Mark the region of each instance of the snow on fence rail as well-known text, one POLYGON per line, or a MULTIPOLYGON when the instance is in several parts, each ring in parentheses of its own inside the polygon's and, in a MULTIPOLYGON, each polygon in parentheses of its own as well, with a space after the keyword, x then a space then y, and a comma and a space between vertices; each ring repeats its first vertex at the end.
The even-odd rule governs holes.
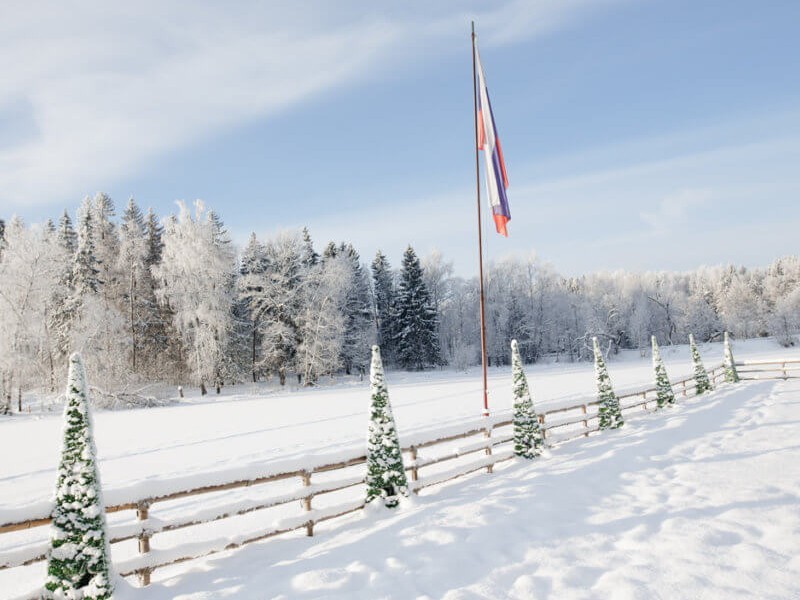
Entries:
MULTIPOLYGON (((109 525, 109 535, 112 545, 137 539, 139 554, 115 562, 115 569, 124 576, 138 575, 141 585, 148 585, 155 569, 191 560, 299 529, 312 536, 316 524, 360 510, 364 507, 364 491, 353 489, 364 484, 363 472, 315 483, 312 476, 365 466, 367 456, 353 449, 342 453, 320 456, 295 463, 288 461, 273 464, 261 473, 237 479, 187 488, 184 481, 176 480, 177 489, 163 488, 145 497, 120 501, 105 508, 109 514, 135 510, 136 521, 109 525), (299 502, 300 513, 274 521, 272 528, 230 536, 188 542, 165 549, 151 549, 150 540, 157 535, 299 502), (290 481, 295 479, 299 487, 261 498, 246 498, 191 507, 167 521, 151 516, 152 506, 186 498, 207 497, 216 493, 290 481), (355 498, 320 508, 312 507, 313 499, 352 489, 355 498)), ((484 469, 491 473, 495 464, 513 458, 511 420, 507 414, 404 436, 405 469, 410 473, 410 488, 415 492, 484 469), (420 474, 423 469, 434 472, 420 474)), ((560 444, 598 431, 597 400, 548 410, 538 416, 548 445, 560 444)), ((789 374, 800 371, 800 360, 736 362, 740 375, 766 374, 764 377, 744 376, 740 379, 786 379, 800 376, 789 374)), ((49 542, 40 540, 0 552, 0 570, 28 565, 45 559, 49 542)), ((49 509, 40 506, 28 512, 28 518, 0 524, 0 535, 49 525, 49 509)), ((655 387, 618 395, 623 412, 655 403, 655 387)), ((671 381, 675 390, 685 396, 695 387, 693 377, 671 381)), ((723 364, 707 371, 714 385, 725 376, 723 364)), ((117 500, 120 492, 115 490, 109 496, 117 500)))

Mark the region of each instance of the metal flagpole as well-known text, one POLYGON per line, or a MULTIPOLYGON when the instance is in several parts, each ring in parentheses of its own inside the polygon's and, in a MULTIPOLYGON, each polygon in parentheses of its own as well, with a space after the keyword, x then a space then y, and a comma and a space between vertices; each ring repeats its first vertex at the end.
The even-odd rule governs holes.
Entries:
POLYGON ((486 344, 484 299, 484 281, 483 270, 481 214, 480 173, 478 140, 477 83, 475 52, 475 30, 473 21, 471 26, 473 85, 473 116, 475 140, 476 195, 477 203, 478 242, 479 256, 479 296, 482 370, 483 388, 483 416, 489 416, 487 381, 487 367, 486 344))

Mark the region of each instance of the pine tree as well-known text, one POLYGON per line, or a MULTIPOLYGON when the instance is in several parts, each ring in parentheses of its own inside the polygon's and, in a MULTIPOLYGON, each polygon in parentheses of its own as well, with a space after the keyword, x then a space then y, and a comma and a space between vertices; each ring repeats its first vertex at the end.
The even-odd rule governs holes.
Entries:
POLYGON ((60 217, 58 225, 58 238, 61 245, 70 255, 74 254, 77 249, 77 236, 68 212, 65 208, 62 216, 60 217))
POLYGON ((674 404, 675 400, 674 394, 662 359, 660 355, 659 348, 655 336, 651 336, 653 366, 655 374, 655 383, 657 398, 657 405, 659 409, 669 404, 674 404))
POLYGON ((347 375, 355 371, 362 374, 366 371, 370 345, 375 341, 375 330, 371 306, 369 279, 360 262, 360 256, 352 245, 341 243, 338 254, 344 258, 352 274, 346 295, 343 308, 344 316, 344 337, 341 349, 341 361, 347 375))
POLYGON ((99 277, 99 263, 96 252, 95 244, 94 221, 90 202, 88 196, 79 209, 78 218, 78 226, 76 252, 73 267, 73 284, 75 288, 75 296, 79 304, 85 294, 97 292, 101 283, 99 277))
POLYGON ((693 334, 689 334, 690 351, 692 359, 693 365, 695 384, 695 391, 697 396, 707 391, 711 391, 713 389, 709 379, 708 374, 703 364, 699 351, 695 342, 693 334))
POLYGON ((413 248, 409 246, 404 253, 396 303, 397 329, 395 335, 398 362, 403 368, 419 370, 440 364, 440 349, 437 334, 437 316, 431 304, 429 292, 424 282, 420 262, 413 248))
POLYGON ((728 331, 724 332, 724 380, 728 383, 738 383, 740 380, 736 367, 730 344, 728 331))
POLYGON ((394 345, 394 337, 396 332, 395 315, 394 280, 391 267, 385 255, 378 251, 371 265, 373 284, 376 322, 377 342, 382 350, 382 356, 388 364, 392 364, 395 356, 394 345))
POLYGON ((522 362, 516 340, 512 340, 511 344, 512 352, 513 403, 514 454, 530 460, 541 454, 541 449, 544 445, 544 441, 529 389, 528 382, 523 370, 522 362))
POLYGON ((614 392, 606 366, 596 337, 593 337, 593 344, 596 381, 597 381, 598 399, 600 403, 598 411, 600 429, 611 429, 620 428, 624 422, 619 401, 614 392))
POLYGON ((125 275, 125 281, 121 283, 121 293, 122 309, 127 318, 127 327, 131 345, 131 370, 137 373, 137 360, 149 315, 147 309, 151 304, 147 295, 149 291, 145 283, 148 274, 145 262, 147 251, 144 218, 134 199, 130 198, 123 215, 119 231, 119 252, 117 259, 119 272, 125 275))
POLYGON ((100 600, 112 598, 114 585, 111 576, 111 564, 102 494, 96 459, 92 420, 89 410, 85 372, 79 354, 73 354, 70 358, 69 373, 66 393, 64 442, 55 495, 55 506, 52 517, 51 547, 48 556, 48 572, 44 594, 44 598, 80 598, 84 600, 100 600))
POLYGON ((370 373, 371 393, 371 413, 367 438, 367 469, 366 482, 367 488, 366 503, 378 498, 382 498, 385 506, 391 508, 398 505, 400 496, 408 496, 408 484, 402 458, 402 453, 389 400, 388 389, 385 381, 379 346, 375 345, 372 349, 372 356, 370 373))

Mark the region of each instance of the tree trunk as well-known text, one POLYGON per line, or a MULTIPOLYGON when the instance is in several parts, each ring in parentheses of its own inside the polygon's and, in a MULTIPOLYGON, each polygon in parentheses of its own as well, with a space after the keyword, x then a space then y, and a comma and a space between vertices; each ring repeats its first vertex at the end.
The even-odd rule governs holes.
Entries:
POLYGON ((205 386, 204 382, 201 381, 200 388, 202 397, 203 396, 207 394, 207 390, 205 386))

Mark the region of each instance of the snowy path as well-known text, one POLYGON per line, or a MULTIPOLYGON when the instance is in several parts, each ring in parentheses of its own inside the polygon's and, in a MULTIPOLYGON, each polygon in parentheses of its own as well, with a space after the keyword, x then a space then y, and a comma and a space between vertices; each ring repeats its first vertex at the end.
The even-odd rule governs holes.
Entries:
POLYGON ((665 413, 637 416, 622 430, 562 446, 535 463, 513 463, 491 475, 483 474, 430 490, 395 514, 367 513, 321 526, 315 539, 289 536, 156 573, 154 586, 146 590, 121 590, 125 599, 288 598, 464 598, 652 599, 659 598, 791 599, 800 597, 800 395, 800 382, 766 381, 724 388, 712 396, 687 400, 665 413))

